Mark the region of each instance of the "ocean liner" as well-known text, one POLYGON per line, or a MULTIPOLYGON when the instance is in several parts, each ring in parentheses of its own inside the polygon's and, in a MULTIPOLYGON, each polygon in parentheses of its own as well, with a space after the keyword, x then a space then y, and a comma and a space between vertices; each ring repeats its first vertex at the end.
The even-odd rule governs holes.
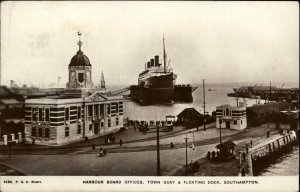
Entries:
POLYGON ((165 43, 163 37, 163 67, 159 60, 159 56, 157 55, 145 64, 145 70, 139 74, 138 82, 138 86, 131 86, 131 96, 138 101, 143 104, 164 103, 172 103, 173 101, 174 86, 177 76, 173 71, 169 64, 166 66, 167 55, 165 49, 165 43))

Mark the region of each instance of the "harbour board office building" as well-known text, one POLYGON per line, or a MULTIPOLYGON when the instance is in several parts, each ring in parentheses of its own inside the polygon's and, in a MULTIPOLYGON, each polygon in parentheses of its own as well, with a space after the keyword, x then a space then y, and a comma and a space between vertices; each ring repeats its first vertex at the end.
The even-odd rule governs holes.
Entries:
POLYGON ((25 139, 27 143, 43 144, 48 145, 60 145, 77 141, 87 138, 92 138, 101 135, 116 131, 123 126, 124 100, 122 96, 110 96, 104 92, 98 89, 96 89, 91 80, 91 69, 92 67, 88 58, 81 50, 82 41, 78 40, 79 50, 76 55, 72 58, 69 67, 69 81, 65 90, 64 93, 58 96, 48 96, 40 98, 25 99, 25 139))

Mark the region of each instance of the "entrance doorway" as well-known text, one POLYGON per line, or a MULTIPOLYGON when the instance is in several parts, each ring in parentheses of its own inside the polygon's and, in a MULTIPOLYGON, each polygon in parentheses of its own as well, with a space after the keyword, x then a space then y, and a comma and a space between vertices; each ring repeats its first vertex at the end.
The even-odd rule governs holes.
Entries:
POLYGON ((95 123, 94 126, 94 134, 98 134, 99 132, 99 123, 95 123))
POLYGON ((230 126, 230 121, 226 121, 226 128, 228 128, 229 130, 230 126))

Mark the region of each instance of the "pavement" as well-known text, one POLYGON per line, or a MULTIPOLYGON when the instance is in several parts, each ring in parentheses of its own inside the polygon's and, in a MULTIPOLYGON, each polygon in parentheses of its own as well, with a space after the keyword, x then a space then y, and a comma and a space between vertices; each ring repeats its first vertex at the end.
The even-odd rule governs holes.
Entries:
MULTIPOLYGON (((108 150, 107 156, 100 158, 98 152, 100 145, 94 151, 91 147, 64 149, 60 149, 60 152, 48 153, 52 150, 41 150, 38 152, 18 151, 14 151, 9 159, 7 155, 0 155, 0 164, 5 164, 27 175, 107 175, 120 176, 124 175, 129 176, 156 176, 156 142, 154 139, 145 141, 124 143, 121 148, 118 144, 106 146, 108 150)), ((212 150, 219 141, 219 129, 213 129, 211 126, 211 129, 196 131, 196 128, 176 133, 171 136, 169 135, 160 139, 161 148, 160 153, 161 169, 162 175, 173 175, 185 165, 185 147, 184 138, 188 135, 188 163, 191 159, 196 160, 204 157, 208 150, 212 150), (175 145, 175 149, 170 149, 169 144, 172 141, 175 145), (194 150, 191 146, 193 143, 195 147, 194 150)), ((266 137, 266 130, 262 127, 256 127, 247 129, 242 131, 228 130, 229 129, 222 130, 222 137, 224 141, 230 139, 241 143, 253 139, 254 143, 256 138, 266 137)))

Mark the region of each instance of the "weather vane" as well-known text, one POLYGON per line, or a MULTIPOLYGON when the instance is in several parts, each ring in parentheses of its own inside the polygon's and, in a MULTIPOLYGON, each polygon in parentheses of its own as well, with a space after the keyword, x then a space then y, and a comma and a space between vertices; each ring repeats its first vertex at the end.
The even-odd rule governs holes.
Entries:
POLYGON ((81 50, 81 47, 83 43, 81 40, 81 36, 82 34, 79 30, 77 33, 79 37, 79 40, 77 44, 79 45, 79 50, 81 50))

